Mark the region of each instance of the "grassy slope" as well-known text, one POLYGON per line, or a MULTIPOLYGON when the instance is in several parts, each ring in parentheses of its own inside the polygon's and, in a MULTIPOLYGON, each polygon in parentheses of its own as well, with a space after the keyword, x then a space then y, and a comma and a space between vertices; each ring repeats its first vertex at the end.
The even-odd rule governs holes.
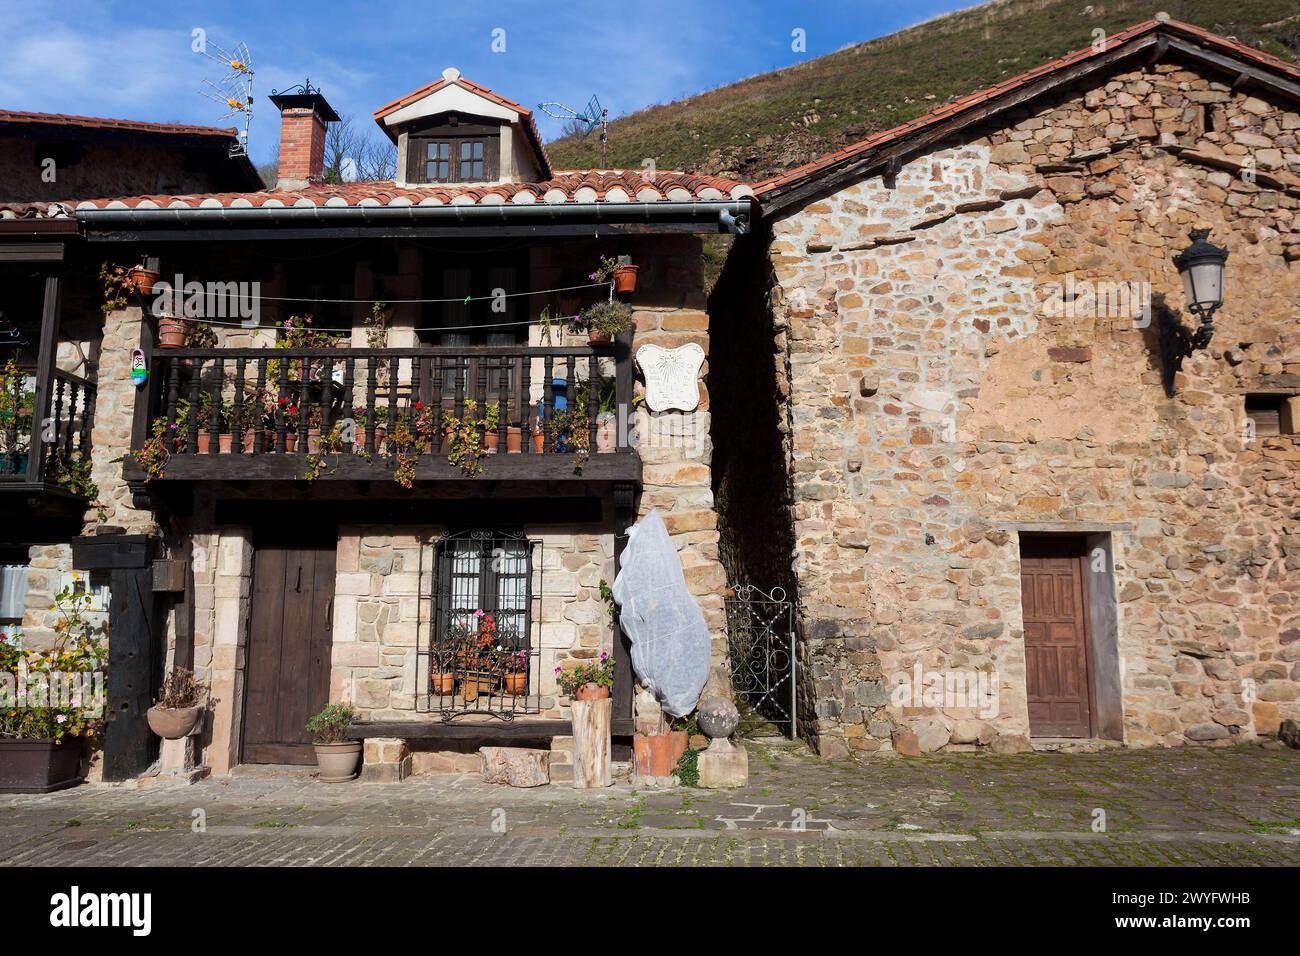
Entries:
MULTIPOLYGON (((1300 18, 1296 0, 1107 0, 998 0, 776 72, 759 75, 692 98, 644 110, 611 122, 609 166, 637 168, 649 157, 662 169, 682 169, 757 181, 923 113, 944 102, 1023 71, 1089 43, 1097 26, 1109 34, 1165 10, 1173 17, 1229 35, 1287 59, 1296 59, 1300 46, 1300 18)), ((600 165, 598 140, 593 136, 584 142, 572 137, 554 141, 547 148, 555 168, 590 168, 600 165)))

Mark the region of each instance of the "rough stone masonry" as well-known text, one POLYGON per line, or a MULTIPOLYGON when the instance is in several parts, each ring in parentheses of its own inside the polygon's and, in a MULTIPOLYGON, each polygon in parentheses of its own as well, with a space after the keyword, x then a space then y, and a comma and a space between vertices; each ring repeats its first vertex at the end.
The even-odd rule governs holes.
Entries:
MULTIPOLYGON (((1118 733, 1126 745, 1225 744, 1276 733, 1281 719, 1300 715, 1300 466, 1296 435, 1258 436, 1244 406, 1246 394, 1300 395, 1300 222, 1300 117, 1295 103, 1238 90, 1198 67, 1167 61, 1052 93, 905 163, 892 183, 872 176, 811 202, 774 223, 768 263, 776 393, 784 397, 785 510, 799 606, 802 718, 825 756, 898 747, 912 751, 983 745, 1010 751, 1030 747, 1019 548, 1027 530, 1075 531, 1096 537, 1113 584, 1118 733), (1198 224, 1232 252, 1213 344, 1185 360, 1172 399, 1164 393, 1157 325, 1162 307, 1192 323, 1172 259, 1198 224), (924 671, 984 673, 996 682, 998 709, 991 718, 946 705, 898 706, 890 694, 919 664, 924 671)), ((729 546, 732 574, 782 574, 781 567, 747 568, 729 546)))

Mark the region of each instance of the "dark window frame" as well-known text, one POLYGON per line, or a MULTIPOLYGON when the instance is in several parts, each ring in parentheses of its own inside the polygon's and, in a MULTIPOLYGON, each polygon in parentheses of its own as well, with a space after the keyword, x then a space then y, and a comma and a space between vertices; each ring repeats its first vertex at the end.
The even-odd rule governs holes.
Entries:
POLYGON ((406 132, 407 142, 406 182, 422 184, 492 182, 498 181, 500 176, 500 139, 508 128, 503 124, 476 122, 461 122, 457 114, 445 114, 436 121, 420 127, 413 127, 406 132), (461 176, 461 151, 462 145, 482 145, 482 175, 461 176), (448 173, 446 177, 429 177, 427 167, 429 145, 448 145, 448 173))

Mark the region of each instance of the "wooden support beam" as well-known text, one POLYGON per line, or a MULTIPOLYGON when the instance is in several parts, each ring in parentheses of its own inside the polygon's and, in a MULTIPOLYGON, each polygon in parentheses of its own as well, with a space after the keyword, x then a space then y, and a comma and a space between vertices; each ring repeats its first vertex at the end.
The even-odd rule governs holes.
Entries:
POLYGON ((36 382, 27 478, 28 482, 34 484, 42 481, 45 452, 45 421, 50 413, 51 388, 57 350, 61 304, 61 279, 56 273, 45 276, 44 296, 36 373, 36 382))

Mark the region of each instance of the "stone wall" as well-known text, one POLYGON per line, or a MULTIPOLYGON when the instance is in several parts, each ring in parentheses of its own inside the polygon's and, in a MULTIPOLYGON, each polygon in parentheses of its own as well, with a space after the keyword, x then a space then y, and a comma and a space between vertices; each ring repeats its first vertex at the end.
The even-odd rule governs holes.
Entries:
POLYGON ((872 176, 811 203, 774 224, 770 255, 776 388, 788 396, 785 445, 805 678, 803 704, 822 753, 889 748, 900 729, 918 732, 920 749, 993 742, 1016 747, 1028 733, 1018 534, 1034 529, 1109 534, 1112 548, 1124 740, 1131 745, 1240 740, 1275 732, 1280 718, 1300 715, 1300 552, 1296 437, 1253 438, 1242 407, 1244 392, 1300 392, 1300 274, 1292 264, 1300 255, 1300 115, 1295 104, 1249 95, 1193 67, 1165 62, 1045 99, 905 164, 892 184, 872 176), (1231 248, 1225 302, 1212 346, 1185 360, 1172 399, 1164 394, 1158 332, 1161 311, 1190 324, 1173 259, 1196 224, 1214 228, 1213 241, 1231 248), (1000 710, 988 720, 951 707, 890 705, 890 686, 919 662, 925 670, 985 672, 997 680, 1000 710), (1086 294, 1099 283, 1116 298, 1097 303, 1086 294), (1117 283, 1137 283, 1138 297, 1125 300, 1117 283))

